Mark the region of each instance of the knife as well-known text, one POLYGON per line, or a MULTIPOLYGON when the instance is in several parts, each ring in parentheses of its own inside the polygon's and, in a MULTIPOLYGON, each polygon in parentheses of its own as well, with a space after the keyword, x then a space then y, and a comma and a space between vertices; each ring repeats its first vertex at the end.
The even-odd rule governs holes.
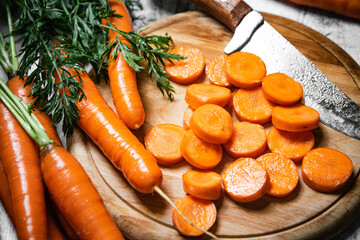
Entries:
POLYGON ((252 53, 258 56, 265 62, 268 73, 281 72, 286 74, 302 84, 304 92, 304 104, 317 110, 320 114, 320 121, 326 125, 353 138, 360 140, 360 107, 347 96, 289 42, 263 19, 262 15, 254 10, 242 0, 189 0, 194 3, 226 25, 230 30, 234 31, 234 35, 223 51, 227 54, 237 51, 243 51, 252 53))

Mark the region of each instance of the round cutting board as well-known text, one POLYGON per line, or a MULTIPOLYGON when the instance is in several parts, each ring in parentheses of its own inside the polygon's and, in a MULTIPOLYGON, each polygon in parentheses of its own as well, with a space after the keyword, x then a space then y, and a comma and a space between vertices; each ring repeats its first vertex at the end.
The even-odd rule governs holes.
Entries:
MULTIPOLYGON (((217 221, 210 231, 223 238, 287 239, 324 239, 333 236, 343 229, 356 218, 360 205, 360 182, 358 176, 360 165, 360 142, 335 131, 321 124, 319 128, 313 131, 316 138, 316 147, 330 147, 346 153, 354 162, 354 172, 351 182, 342 191, 330 194, 316 192, 305 185, 301 179, 295 191, 287 198, 276 198, 265 196, 254 202, 243 204, 232 201, 224 192, 219 200, 215 201, 218 212, 217 221)), ((82 131, 76 131, 71 139, 68 139, 68 149, 81 163, 97 188, 110 212, 124 235, 130 239, 184 239, 173 227, 171 217, 172 208, 157 193, 145 195, 134 190, 126 181, 118 170, 114 168, 102 153, 82 131)), ((280 17, 264 14, 267 21, 272 25, 302 52, 340 88, 359 105, 360 95, 359 84, 360 68, 346 53, 335 44, 320 34, 298 23, 280 17)), ((188 12, 175 15, 150 25, 143 34, 169 34, 173 39, 175 46, 193 46, 202 50, 208 62, 213 56, 223 55, 223 48, 233 35, 227 28, 209 16, 199 12, 188 12)), ((186 86, 173 83, 176 93, 175 98, 172 103, 157 90, 155 84, 144 72, 138 75, 139 87, 146 113, 146 120, 142 128, 134 132, 141 141, 148 130, 155 125, 163 123, 172 123, 182 126, 183 113, 187 106, 184 100, 186 86)), ((171 168, 162 168, 164 179, 161 189, 174 201, 186 195, 182 188, 181 175, 192 168, 185 161, 171 168)), ((220 174, 235 159, 225 154, 223 160, 214 170, 220 174)), ((105 99, 113 107, 109 86, 103 83, 98 86, 105 99)), ((204 76, 196 82, 209 82, 204 76)), ((209 239, 205 235, 198 239, 209 239)), ((271 128, 271 124, 267 124, 266 129, 271 128)), ((300 171, 301 165, 297 165, 300 171)))

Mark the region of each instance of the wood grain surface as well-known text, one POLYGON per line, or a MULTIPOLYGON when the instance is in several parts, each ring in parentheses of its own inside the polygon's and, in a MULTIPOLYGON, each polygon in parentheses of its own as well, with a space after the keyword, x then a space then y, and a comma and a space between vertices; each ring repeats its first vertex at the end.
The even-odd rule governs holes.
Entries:
MULTIPOLYGON (((218 219, 211 231, 222 238, 293 239, 322 239, 331 238, 342 230, 357 217, 360 205, 360 189, 358 175, 360 164, 360 142, 335 131, 322 125, 314 131, 316 139, 316 147, 332 147, 345 153, 353 160, 355 169, 351 183, 342 191, 332 194, 318 193, 309 188, 301 181, 294 193, 282 200, 266 196, 255 202, 246 204, 240 204, 233 201, 224 194, 222 198, 216 201, 218 212, 218 219)), ((108 161, 92 141, 78 130, 72 139, 68 139, 68 149, 82 164, 99 191, 122 232, 130 239, 184 239, 171 225, 171 207, 157 195, 145 195, 134 191, 122 176, 108 161)), ((359 67, 347 54, 331 41, 314 31, 298 23, 266 13, 265 18, 271 24, 301 51, 353 100, 358 104, 360 103, 359 76, 359 67)), ((207 59, 223 54, 222 50, 231 37, 232 33, 215 20, 199 12, 190 12, 173 16, 152 24, 145 34, 160 34, 169 33, 173 38, 175 46, 187 45, 197 47, 203 51, 207 59)), ((135 133, 141 140, 151 127, 161 123, 170 123, 182 125, 182 115, 187 105, 184 100, 186 86, 173 84, 176 90, 175 101, 171 103, 159 93, 155 85, 145 74, 139 74, 139 87, 146 113, 145 125, 135 133)), ((174 201, 185 195, 182 189, 181 175, 192 167, 184 162, 172 168, 162 168, 165 180, 161 187, 174 201)), ((225 154, 223 160, 215 169, 220 174, 234 159, 225 154)), ((106 100, 113 106, 110 90, 106 84, 102 84, 98 86, 106 100)), ((208 82, 204 76, 197 82, 208 82)), ((271 124, 264 126, 269 129, 271 124)))

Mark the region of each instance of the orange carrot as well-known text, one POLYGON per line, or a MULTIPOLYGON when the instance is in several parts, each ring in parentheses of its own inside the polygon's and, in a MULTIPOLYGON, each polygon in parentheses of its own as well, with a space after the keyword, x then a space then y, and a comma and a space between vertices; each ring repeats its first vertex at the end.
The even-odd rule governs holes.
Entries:
POLYGON ((261 86, 257 88, 248 90, 246 89, 238 89, 234 95, 232 104, 234 108, 237 118, 242 121, 248 121, 253 123, 264 124, 271 120, 272 112, 275 105, 274 103, 265 98, 261 86))
POLYGON ((262 83, 262 89, 266 98, 278 104, 285 105, 289 105, 294 104, 299 101, 303 94, 303 89, 300 83, 297 82, 293 79, 285 74, 281 73, 273 73, 275 74, 270 74, 263 78, 262 83))
POLYGON ((360 1, 356 0, 323 0, 319 1, 305 0, 288 0, 297 4, 313 7, 319 8, 325 10, 337 13, 346 16, 354 18, 360 19, 360 1))
POLYGON ((192 130, 187 130, 184 136, 180 146, 181 152, 186 161, 195 167, 202 169, 211 169, 215 167, 221 160, 223 151, 222 146, 218 144, 214 144, 206 142, 200 138, 195 135, 192 130))
POLYGON ((100 196, 89 178, 81 166, 74 157, 61 146, 54 144, 48 144, 41 148, 41 167, 44 181, 54 201, 59 208, 61 212, 72 227, 77 233, 81 239, 124 239, 104 205, 100 196))
POLYGON ((251 158, 240 158, 227 167, 222 177, 225 190, 230 197, 235 201, 240 202, 249 202, 254 201, 262 197, 266 192, 269 186, 270 182, 269 176, 262 164, 251 158))
POLYGON ((318 112, 314 109, 310 107, 300 104, 294 104, 296 105, 284 106, 277 106, 273 109, 272 120, 273 125, 278 129, 293 132, 300 132, 317 128, 320 120, 320 116, 318 112))
POLYGON ((186 88, 185 100, 189 105, 191 108, 195 109, 205 104, 215 104, 220 106, 223 107, 228 103, 230 95, 230 90, 224 87, 212 85, 210 84, 193 84, 189 86, 186 88))
POLYGON ((223 108, 217 105, 211 104, 206 104, 201 106, 195 110, 192 117, 190 121, 190 126, 193 132, 199 137, 205 141, 211 143, 217 144, 221 144, 227 142, 231 137, 233 133, 233 122, 230 114, 223 108))
POLYGON ((281 153, 293 160, 295 162, 300 162, 303 158, 314 146, 315 141, 313 133, 311 131, 297 132, 291 132, 280 130, 274 127, 268 132, 268 146, 270 151, 273 152, 281 153))
POLYGON ((263 61, 257 56, 251 53, 243 52, 235 52, 228 56, 226 62, 225 66, 226 72, 228 76, 229 81, 234 85, 241 88, 249 89, 257 87, 261 85, 262 80, 266 74, 266 67, 263 61))
POLYGON ((189 106, 185 109, 183 117, 183 127, 185 130, 189 130, 190 128, 190 121, 194 111, 194 109, 189 106))
MULTIPOLYGON (((116 109, 120 117, 127 126, 132 129, 137 129, 144 123, 145 113, 139 92, 138 93, 136 74, 134 70, 127 63, 119 51, 118 57, 115 61, 111 61, 109 65, 108 70, 111 91, 116 109)), ((121 15, 121 18, 114 17, 107 19, 118 29, 124 31, 133 31, 131 19, 128 11, 125 5, 122 1, 113 0, 109 0, 110 7, 117 14, 121 15)), ((116 34, 113 30, 109 30, 109 43, 111 43, 115 40, 116 34)), ((120 39, 123 43, 128 44, 127 40, 121 36, 120 39)))
MULTIPOLYGON (((199 199, 189 195, 187 195, 176 202, 177 208, 193 223, 205 230, 209 230, 214 223, 216 219, 217 213, 215 205, 212 201, 203 199, 199 199)), ((179 232, 183 235, 192 237, 199 236, 203 234, 203 232, 187 223, 177 212, 173 210, 172 215, 172 220, 174 225, 179 232)))
MULTIPOLYGON (((81 73, 81 77, 83 86, 82 90, 84 91, 86 98, 76 104, 79 110, 80 119, 78 121, 79 127, 86 133, 103 152, 116 168, 120 170, 131 185, 140 192, 145 193, 152 193, 155 186, 159 186, 162 181, 162 174, 155 158, 140 142, 116 115, 116 114, 106 102, 90 78, 86 73, 81 73)), ((76 72, 72 69, 68 71, 75 76, 76 72)))
POLYGON ((234 132, 232 136, 229 141, 223 144, 225 150, 232 156, 236 158, 245 157, 250 157, 254 158, 259 156, 266 150, 267 144, 266 132, 263 126, 256 124, 245 122, 235 122, 234 125, 234 132))
POLYGON ((353 164, 350 158, 343 153, 339 151, 333 149, 325 148, 316 148, 307 153, 304 158, 302 162, 302 176, 303 180, 308 186, 317 191, 329 193, 339 190, 344 187, 349 180, 352 174, 353 170, 353 164))
POLYGON ((299 174, 298 169, 294 162, 284 155, 279 153, 268 153, 263 155, 256 159, 259 162, 264 166, 268 173, 270 178, 270 186, 267 191, 267 195, 268 194, 275 197, 283 197, 287 196, 292 193, 295 189, 298 183, 299 178, 299 174))
POLYGON ((183 84, 187 84, 195 82, 199 77, 203 74, 205 66, 205 58, 203 53, 199 49, 191 47, 182 46, 182 47, 172 49, 169 53, 176 54, 186 57, 186 59, 178 60, 172 60, 172 63, 168 61, 165 61, 165 65, 164 69, 168 75, 170 80, 176 83, 183 84))
POLYGON ((173 124, 160 124, 155 126, 148 131, 144 138, 145 147, 154 155, 157 160, 158 164, 164 166, 171 166, 176 164, 183 160, 180 149, 180 145, 183 137, 186 131, 181 127, 173 124))
POLYGON ((3 166, 1 159, 0 160, 0 201, 2 202, 3 206, 9 217, 12 222, 14 222, 14 216, 12 203, 11 192, 9 186, 8 180, 4 169, 3 166))
POLYGON ((232 85, 229 81, 225 69, 225 65, 227 57, 228 56, 223 55, 212 58, 208 63, 207 62, 205 69, 206 75, 208 78, 211 84, 212 84, 225 87, 231 87, 232 85))
POLYGON ((38 152, 36 145, 6 107, 0 102, 0 146, 2 146, 0 153, 0 158, 2 161, 4 169, 8 178, 9 187, 11 192, 13 210, 14 216, 13 221, 19 239, 46 239, 47 234, 46 221, 46 212, 44 194, 44 189, 40 169, 40 164, 38 152))
POLYGON ((186 172, 186 173, 182 175, 183 187, 185 192, 191 195, 201 199, 214 200, 219 199, 221 195, 222 185, 222 178, 218 173, 211 171, 190 170, 186 172))
POLYGON ((63 240, 64 238, 53 217, 50 213, 49 209, 47 212, 47 226, 48 230, 47 239, 56 240, 63 240))

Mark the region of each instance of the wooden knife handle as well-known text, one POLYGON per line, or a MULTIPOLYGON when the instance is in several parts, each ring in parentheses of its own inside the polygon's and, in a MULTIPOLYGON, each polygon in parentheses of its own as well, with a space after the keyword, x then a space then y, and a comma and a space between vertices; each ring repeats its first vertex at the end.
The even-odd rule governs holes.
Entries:
POLYGON ((201 8, 208 13, 216 18, 223 23, 229 28, 234 31, 237 26, 242 18, 253 9, 242 0, 189 0, 201 8))

